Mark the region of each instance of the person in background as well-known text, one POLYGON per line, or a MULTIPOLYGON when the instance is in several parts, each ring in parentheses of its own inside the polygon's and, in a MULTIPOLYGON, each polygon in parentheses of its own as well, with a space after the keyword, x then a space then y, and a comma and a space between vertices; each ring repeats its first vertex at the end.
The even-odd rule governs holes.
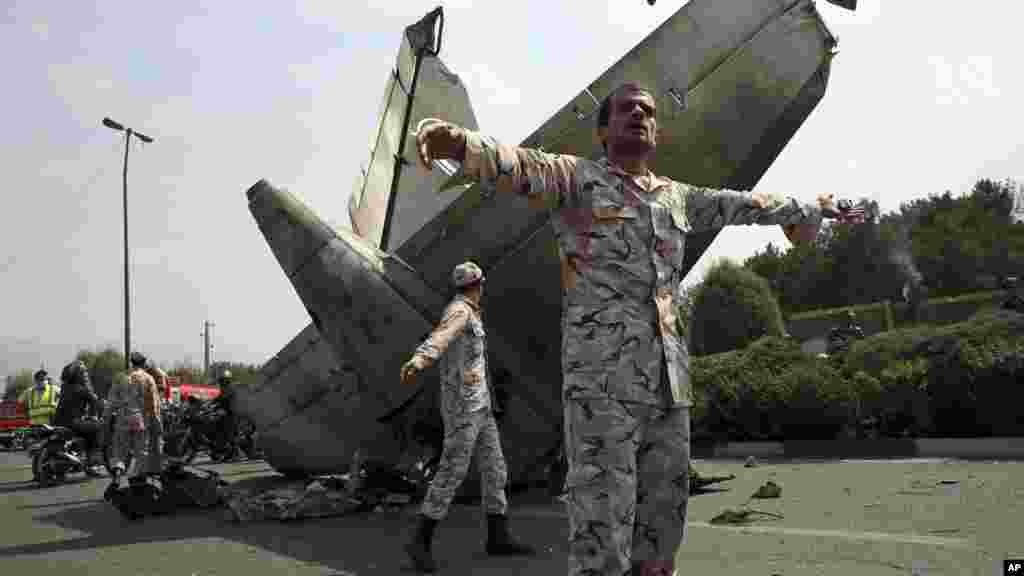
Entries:
POLYGON ((403 383, 411 383, 417 374, 436 362, 440 362, 442 378, 441 393, 441 409, 444 431, 441 459, 423 502, 414 535, 405 548, 417 569, 429 573, 437 569, 431 550, 434 529, 439 521, 446 516, 456 491, 466 477, 472 458, 476 458, 481 471, 481 481, 488 528, 486 551, 489 555, 512 556, 533 555, 533 549, 515 541, 507 529, 507 469, 496 423, 487 363, 485 333, 480 307, 484 281, 483 271, 474 263, 467 262, 454 267, 452 283, 457 293, 446 308, 439 324, 401 369, 400 378, 403 383))
POLYGON ((845 352, 849 350, 852 340, 857 339, 863 339, 865 335, 862 328, 857 324, 855 311, 849 310, 845 314, 845 324, 831 328, 829 335, 829 347, 828 354, 831 355, 845 352))
POLYGON ((147 359, 140 352, 132 352, 129 358, 131 368, 128 373, 119 375, 112 384, 104 417, 108 421, 114 418, 114 431, 116 438, 112 446, 112 466, 116 479, 126 473, 135 480, 144 477, 149 466, 147 424, 158 420, 159 401, 157 385, 152 376, 146 371, 147 359), (132 455, 132 469, 127 471, 124 463, 126 452, 132 455))
POLYGON ((30 420, 30 425, 37 425, 50 424, 56 412, 58 402, 57 391, 50 381, 47 371, 41 368, 34 374, 32 387, 25 390, 19 397, 19 401, 26 406, 30 420))
POLYGON ((102 427, 99 417, 103 411, 102 402, 93 389, 89 372, 84 362, 77 360, 65 366, 61 373, 62 389, 61 398, 54 417, 54 424, 69 428, 85 439, 89 462, 86 468, 86 473, 91 476, 101 476, 101 450, 103 443, 102 427))
POLYGON ((237 454, 237 438, 238 434, 237 419, 232 405, 235 395, 233 376, 230 370, 225 369, 218 379, 220 394, 212 400, 213 405, 224 412, 219 424, 221 436, 225 446, 231 447, 230 459, 234 459, 237 454))
POLYGON ((146 428, 148 455, 147 468, 148 474, 159 474, 163 468, 163 453, 162 444, 164 429, 163 401, 167 384, 167 374, 148 359, 143 370, 153 379, 156 387, 157 396, 154 409, 146 424, 146 428))

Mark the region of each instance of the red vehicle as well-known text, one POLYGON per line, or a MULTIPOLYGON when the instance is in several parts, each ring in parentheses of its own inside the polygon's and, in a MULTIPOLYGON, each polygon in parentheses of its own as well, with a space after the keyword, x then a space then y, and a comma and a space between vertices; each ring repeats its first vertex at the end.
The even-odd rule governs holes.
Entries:
POLYGON ((15 400, 0 401, 0 430, 11 430, 30 426, 30 420, 28 415, 27 408, 24 404, 15 400))
POLYGON ((176 404, 182 401, 189 396, 195 396, 202 400, 208 400, 216 397, 220 395, 220 389, 218 386, 188 383, 182 383, 179 377, 169 376, 166 379, 166 387, 162 390, 164 399, 176 404))

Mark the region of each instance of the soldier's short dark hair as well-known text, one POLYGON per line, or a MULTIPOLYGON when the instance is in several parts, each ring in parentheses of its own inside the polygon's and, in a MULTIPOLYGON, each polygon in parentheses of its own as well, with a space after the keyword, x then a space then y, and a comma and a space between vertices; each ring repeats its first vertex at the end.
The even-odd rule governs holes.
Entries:
MULTIPOLYGON (((634 92, 643 92, 648 94, 654 99, 654 92, 641 83, 629 81, 619 85, 606 96, 600 105, 598 115, 598 128, 607 127, 610 120, 612 99, 616 95, 622 91, 627 89, 634 92)), ((607 153, 607 147, 606 143, 602 141, 602 145, 607 153)))

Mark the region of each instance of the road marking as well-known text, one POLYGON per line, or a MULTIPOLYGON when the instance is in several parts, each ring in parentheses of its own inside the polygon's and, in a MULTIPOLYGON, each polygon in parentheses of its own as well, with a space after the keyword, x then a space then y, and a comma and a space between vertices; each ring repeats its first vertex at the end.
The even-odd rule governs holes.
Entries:
MULTIPOLYGON (((857 531, 797 528, 781 526, 751 526, 714 525, 701 521, 688 521, 686 525, 690 528, 712 529, 748 533, 822 537, 851 540, 904 543, 963 549, 974 549, 976 544, 964 539, 906 533, 861 532, 857 531)), ((568 515, 563 511, 552 509, 528 508, 509 511, 511 515, 517 516, 566 519, 568 515)))
POLYGON ((687 523, 687 527, 693 527, 735 531, 748 533, 775 534, 798 536, 814 536, 835 538, 851 540, 860 540, 884 542, 893 542, 968 549, 974 548, 973 543, 963 539, 952 538, 905 533, 860 532, 854 531, 817 529, 807 529, 778 526, 733 526, 713 525, 706 522, 694 521, 687 523))

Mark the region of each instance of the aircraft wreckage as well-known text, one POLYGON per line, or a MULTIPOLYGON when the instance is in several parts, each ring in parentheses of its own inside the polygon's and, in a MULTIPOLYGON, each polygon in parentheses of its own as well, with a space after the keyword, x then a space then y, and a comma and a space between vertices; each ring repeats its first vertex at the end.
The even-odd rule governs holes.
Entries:
MULTIPOLYGON (((440 7, 404 30, 396 64, 390 75, 371 152, 352 193, 349 210, 351 230, 331 226, 293 194, 261 180, 247 191, 249 208, 270 247, 308 311, 312 322, 262 367, 255 384, 238 389, 235 409, 256 424, 269 465, 287 475, 333 474, 349 470, 355 452, 382 462, 398 462, 418 422, 440 427, 437 368, 424 372, 417 388, 399 384, 399 368, 439 318, 450 294, 448 277, 454 265, 471 258, 485 269, 489 283, 484 310, 494 388, 505 409, 502 440, 513 485, 541 480, 562 443, 560 344, 561 293, 559 260, 549 214, 532 209, 522 199, 457 182, 457 164, 436 161, 430 173, 418 167, 409 132, 421 119, 436 117, 478 130, 466 88, 439 58, 444 25, 440 7)), ((811 0, 691 0, 522 142, 523 146, 595 158, 601 155, 594 128, 600 101, 621 81, 640 81, 656 91, 662 136, 653 168, 655 173, 696 185, 747 190, 755 185, 825 93, 836 43, 811 0)), ((718 233, 714 231, 688 237, 683 268, 690 270, 718 233)), ((853 9, 852 1, 833 2, 853 9)))

